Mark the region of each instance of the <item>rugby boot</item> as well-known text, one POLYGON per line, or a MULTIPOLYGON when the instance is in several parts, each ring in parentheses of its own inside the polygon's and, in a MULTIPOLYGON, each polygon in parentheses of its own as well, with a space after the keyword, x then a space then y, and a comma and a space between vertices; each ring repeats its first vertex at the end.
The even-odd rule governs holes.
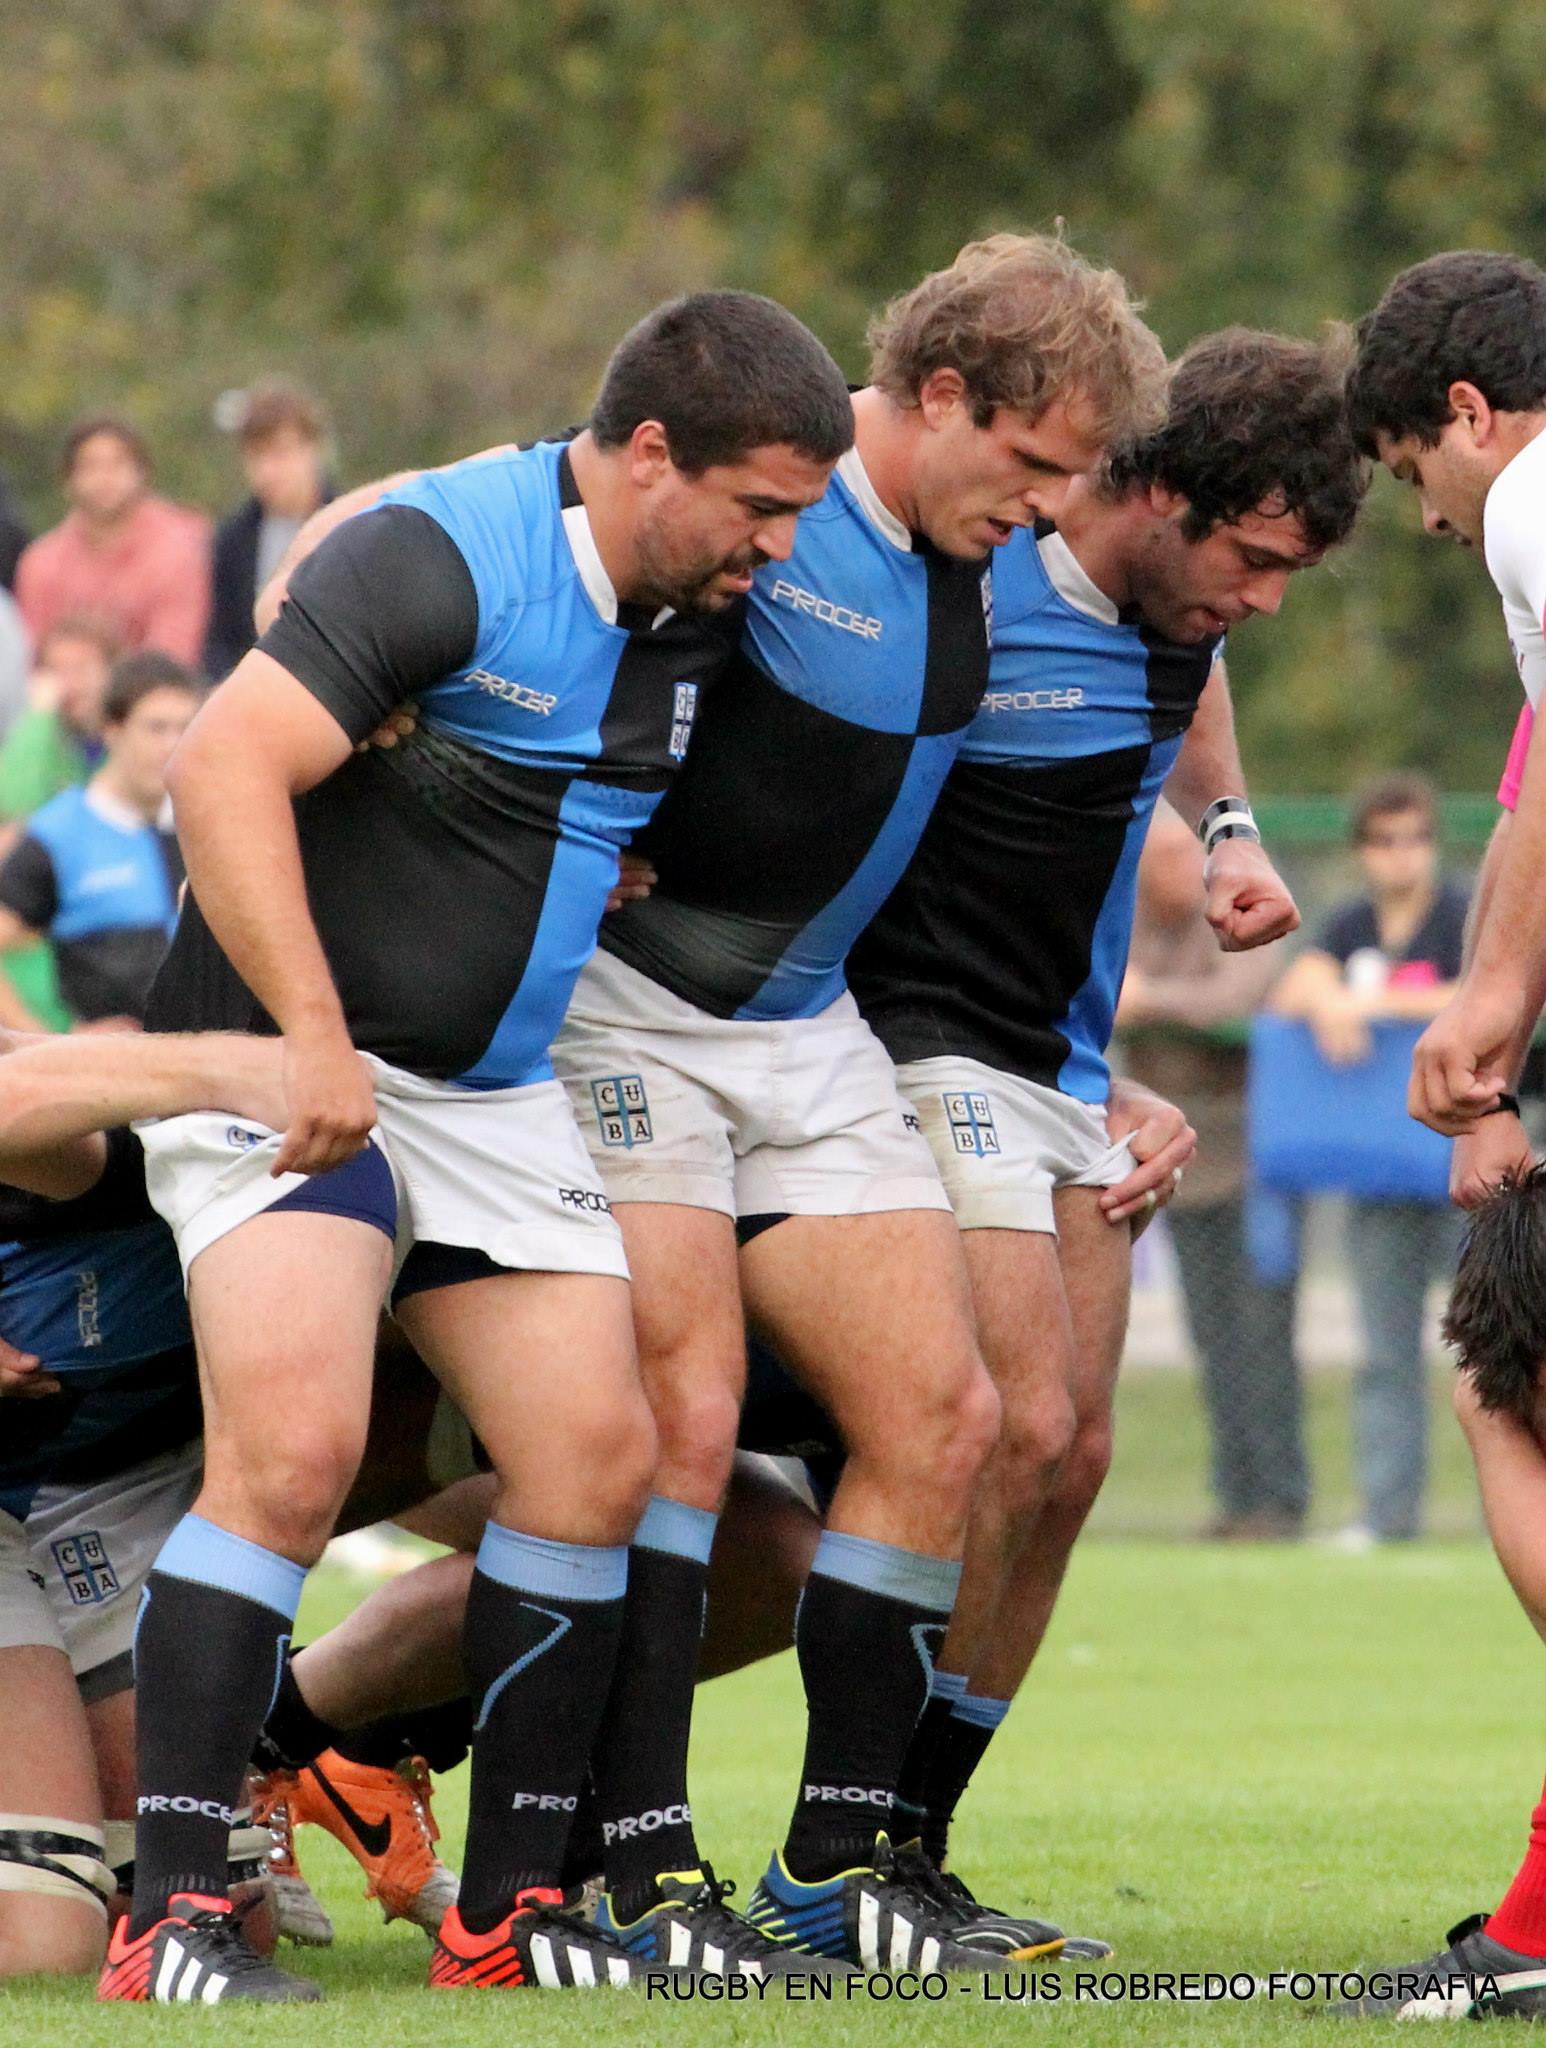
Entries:
POLYGON ((1546 1958, 1528 1956, 1504 1947, 1484 1932, 1487 1914, 1477 1912, 1448 1931, 1445 1949, 1423 1960, 1360 1972, 1367 1986, 1363 1996, 1337 2004, 1333 2009, 1343 2016, 1377 2016, 1400 2019, 1494 2018, 1546 2019, 1546 1958))
POLYGON ((630 1923, 616 1921, 608 1895, 597 1904, 594 1922, 636 1957, 682 1967, 705 1976, 818 1976, 825 1978, 858 1973, 855 1966, 840 1959, 814 1956, 791 1948, 761 1930, 725 1903, 735 1890, 734 1884, 717 1880, 710 1865, 701 1869, 660 1875, 656 1881, 661 1900, 630 1923))
POLYGON ((322 1998, 318 1986, 283 1972, 257 1954, 245 1939, 229 1900, 179 1893, 170 1900, 168 1914, 134 1940, 127 1937, 128 1919, 121 1920, 112 1932, 97 1991, 99 2001, 212 2004, 232 2000, 275 2002, 311 2002, 322 1998))
POLYGON ((300 1769, 288 1801, 291 1822, 321 1825, 347 1849, 367 1876, 367 1896, 379 1899, 386 1921, 404 1919, 419 1925, 432 1939, 458 1894, 458 1878, 435 1854, 439 1831, 433 1815, 430 1774, 422 1758, 409 1758, 392 1767, 365 1766, 330 1750, 300 1769))
MULTIPOLYGON (((878 1836, 873 1865, 846 1871, 826 1880, 806 1884, 791 1875, 778 1851, 747 1905, 747 1919, 772 1939, 808 1953, 846 1960, 868 1971, 982 1972, 987 1965, 983 1949, 966 1947, 957 1937, 960 1915, 955 1902, 909 1867, 912 1858, 900 1859, 883 1833, 878 1836)), ((1052 1957, 1061 1952, 1063 1937, 1054 1934, 1031 1953, 1052 1957)))
MULTIPOLYGON (((981 1903, 956 1872, 937 1869, 920 1849, 913 1852, 932 1874, 935 1885, 953 1902, 961 1917, 955 1939, 965 1946, 1009 1960, 1022 1960, 1048 1953, 1047 1945, 1061 1940, 1058 1961, 1099 1961, 1114 1955, 1113 1945, 1099 1938, 1066 1934, 1054 1924, 1031 1917, 1004 1913, 981 1903)), ((899 1850, 899 1861, 907 1853, 899 1850)))
POLYGON ((267 1829, 270 1845, 264 1862, 273 1891, 279 1936, 300 1946, 330 1947, 335 1935, 333 1923, 304 1876, 296 1854, 291 1800, 298 1786, 295 1774, 285 1770, 251 1775, 247 1786, 255 1823, 267 1829))
MULTIPOLYGON (((435 1939, 428 1980, 431 1988, 607 1988, 624 1989, 643 1982, 646 1974, 658 1980, 663 1966, 653 1960, 632 1956, 612 1935, 564 1906, 561 1890, 533 1887, 518 1893, 512 1911, 492 1930, 477 1935, 464 1928, 456 1905, 449 1908, 435 1939)), ((688 1972, 669 1970, 670 1976, 686 1978, 688 1972)))

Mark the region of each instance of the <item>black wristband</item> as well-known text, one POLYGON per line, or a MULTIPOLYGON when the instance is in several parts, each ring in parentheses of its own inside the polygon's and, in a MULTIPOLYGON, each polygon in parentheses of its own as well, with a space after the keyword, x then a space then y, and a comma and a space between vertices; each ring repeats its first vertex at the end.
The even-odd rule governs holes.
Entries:
POLYGON ((1518 1118, 1521 1116, 1521 1106, 1518 1096, 1508 1091, 1500 1091, 1495 1108, 1484 1114, 1491 1115, 1506 1113, 1518 1118))

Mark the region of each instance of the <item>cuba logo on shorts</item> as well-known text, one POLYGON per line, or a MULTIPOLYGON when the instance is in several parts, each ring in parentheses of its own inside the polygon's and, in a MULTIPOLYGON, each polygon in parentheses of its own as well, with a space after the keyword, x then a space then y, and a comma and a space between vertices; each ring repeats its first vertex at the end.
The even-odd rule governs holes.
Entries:
POLYGON ((696 712, 699 685, 688 682, 675 684, 673 700, 673 718, 669 748, 671 758, 679 762, 685 758, 696 712))
POLYGON ((73 1605, 100 1604, 116 1596, 122 1587, 110 1562, 100 1532, 90 1530, 51 1542, 50 1549, 73 1605))
POLYGON ((957 1152, 982 1157, 1001 1154, 1001 1146, 994 1122, 990 1101, 986 1094, 978 1091, 946 1091, 941 1097, 950 1127, 954 1147, 957 1152))
POLYGON ((590 1084, 603 1146, 631 1149, 636 1145, 652 1142, 653 1132, 645 1088, 641 1076, 634 1074, 597 1079, 590 1084))

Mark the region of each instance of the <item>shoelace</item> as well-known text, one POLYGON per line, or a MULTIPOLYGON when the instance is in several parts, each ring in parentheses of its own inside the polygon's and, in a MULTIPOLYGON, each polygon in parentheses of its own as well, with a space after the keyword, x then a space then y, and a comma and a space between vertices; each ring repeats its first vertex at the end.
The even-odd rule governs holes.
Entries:
POLYGON ((787 1949, 740 1916, 725 1903, 737 1890, 734 1880, 718 1880, 710 1867, 705 1865, 703 1885, 691 1898, 678 1902, 691 1912, 694 1936, 712 1943, 734 1959, 757 1960, 771 1953, 787 1954, 787 1949))
POLYGON ((212 1958, 226 1976, 265 1972, 272 1967, 251 1948, 231 1914, 201 1909, 189 1916, 187 1923, 207 1944, 212 1958))
POLYGON ((923 1851, 906 1847, 893 1847, 887 1860, 889 1868, 881 1869, 881 1874, 946 1915, 951 1923, 959 1926, 978 1916, 980 1909, 962 1884, 946 1876, 923 1851))

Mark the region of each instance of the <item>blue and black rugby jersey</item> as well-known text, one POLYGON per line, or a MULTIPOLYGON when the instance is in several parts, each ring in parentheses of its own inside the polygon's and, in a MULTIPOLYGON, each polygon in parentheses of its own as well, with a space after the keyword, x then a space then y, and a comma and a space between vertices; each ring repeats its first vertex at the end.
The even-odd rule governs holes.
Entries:
POLYGON ((48 933, 54 945, 61 996, 75 1019, 89 1021, 115 1016, 142 1018, 148 993, 175 926, 182 865, 174 835, 139 818, 90 788, 70 788, 55 796, 28 819, 24 833, 0 868, 0 902, 35 930, 48 933))
POLYGON ((842 994, 847 952, 905 867, 988 680, 984 565, 950 559, 901 525, 879 501, 854 451, 842 459, 821 502, 801 515, 791 558, 759 570, 750 596, 739 654, 705 710, 685 769, 641 843, 661 878, 649 897, 607 917, 601 947, 716 1017, 772 1019, 815 1015, 842 994))
POLYGON ((64 1385, 59 1395, 7 1402, 0 1437, 0 1509, 22 1520, 41 1485, 54 1482, 84 1484, 186 1443, 199 1434, 201 1421, 196 1368, 178 1255, 170 1232, 151 1207, 145 1191, 142 1150, 132 1132, 110 1132, 107 1167, 94 1189, 72 1201, 54 1202, 6 1188, 0 1196, 0 1339, 37 1357, 64 1385))
MULTIPOLYGON (((318 697, 352 739, 363 740, 392 708, 411 698, 421 707, 417 733, 395 747, 357 754, 295 805, 311 911, 356 1045, 410 1071, 475 1087, 514 1085, 548 1077, 547 1049, 595 936, 622 847, 648 821, 686 749, 702 690, 723 667, 733 640, 712 621, 620 605, 597 553, 564 444, 551 442, 472 460, 413 480, 338 528, 296 572, 285 607, 259 645, 318 697)), ((149 1020, 154 1029, 273 1029, 190 903, 153 996, 149 1020)))
POLYGON ((849 977, 864 1013, 897 1063, 940 1056, 968 1057, 1099 1105, 1107 1098, 1109 1075, 1105 1059, 1134 915, 1137 863, 1150 818, 1222 643, 1172 644, 1114 606, 1084 572, 1058 533, 1043 524, 1014 536, 995 556, 992 661, 988 691, 908 872, 854 952, 849 977))

